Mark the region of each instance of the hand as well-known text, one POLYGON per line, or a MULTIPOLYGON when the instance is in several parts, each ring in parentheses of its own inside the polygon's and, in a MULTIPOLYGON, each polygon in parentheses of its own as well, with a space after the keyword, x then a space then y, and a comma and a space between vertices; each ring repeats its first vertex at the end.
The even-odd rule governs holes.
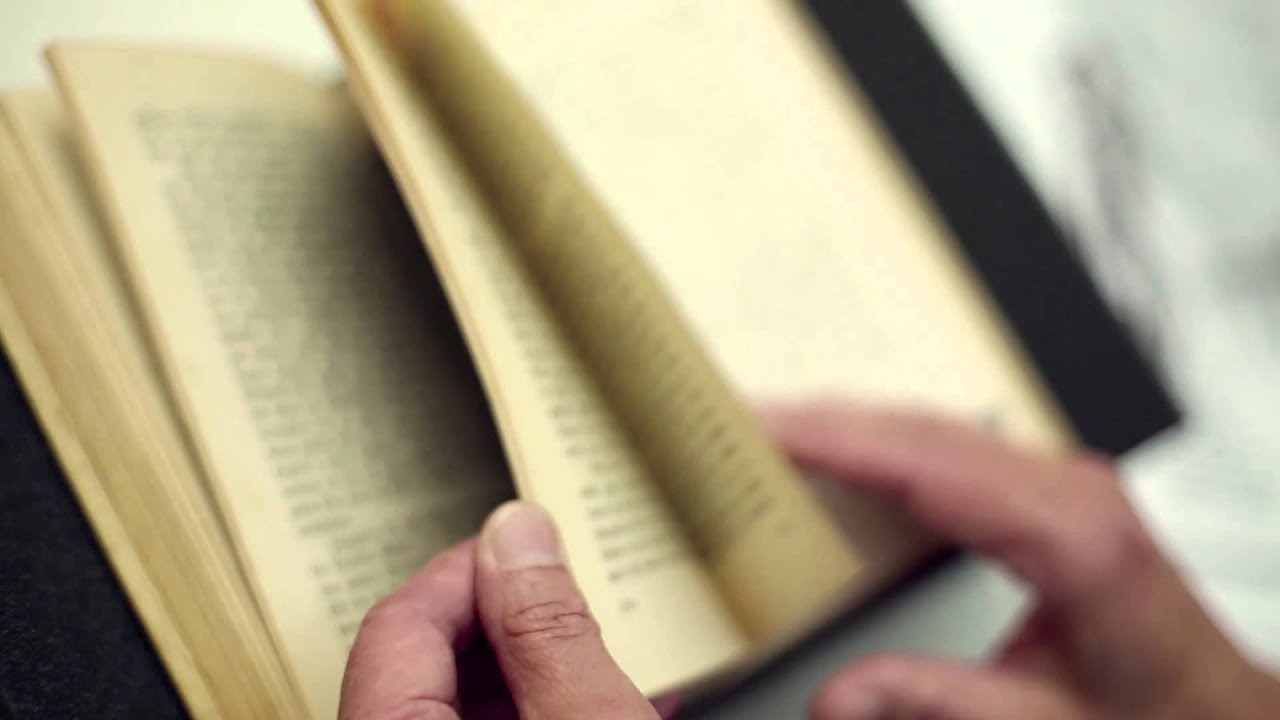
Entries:
POLYGON ((920 524, 943 539, 967 547, 1005 566, 1038 593, 1038 606, 988 664, 967 664, 903 656, 872 658, 852 665, 833 676, 815 698, 811 714, 815 720, 871 720, 875 718, 928 718, 932 720, 1186 720, 1280 718, 1280 683, 1248 663, 1210 620, 1129 507, 1111 464, 1097 457, 1056 458, 1015 450, 985 434, 933 418, 826 405, 769 412, 767 418, 776 437, 797 463, 857 488, 895 501, 920 524))
POLYGON ((468 541, 442 554, 367 614, 350 653, 343 684, 339 717, 345 720, 550 720, 658 720, 658 712, 626 678, 605 649, 598 628, 564 562, 555 530, 542 510, 525 503, 510 503, 495 511, 477 541, 468 541))

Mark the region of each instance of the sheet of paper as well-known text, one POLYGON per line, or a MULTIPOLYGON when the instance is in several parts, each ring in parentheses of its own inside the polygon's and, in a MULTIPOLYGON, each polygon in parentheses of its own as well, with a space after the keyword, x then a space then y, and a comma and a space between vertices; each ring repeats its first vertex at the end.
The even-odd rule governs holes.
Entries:
POLYGON ((361 0, 325 0, 320 4, 352 65, 353 86, 394 169, 454 303, 491 397, 522 494, 548 507, 559 522, 575 574, 598 619, 610 651, 643 691, 659 691, 720 669, 743 653, 746 641, 669 510, 643 472, 643 466, 553 319, 527 270, 522 266, 427 106, 418 87, 361 0), (653 627, 687 627, 684 633, 650 632, 653 627))

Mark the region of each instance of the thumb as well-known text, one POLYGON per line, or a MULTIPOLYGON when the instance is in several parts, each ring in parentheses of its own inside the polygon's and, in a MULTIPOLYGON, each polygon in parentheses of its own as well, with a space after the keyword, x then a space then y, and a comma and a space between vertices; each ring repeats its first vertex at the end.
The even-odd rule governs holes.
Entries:
POLYGON ((625 676, 604 647, 600 631, 566 565, 556 531, 546 512, 529 503, 513 502, 503 505, 489 518, 481 534, 476 572, 476 591, 480 620, 504 675, 522 720, 594 720, 605 717, 621 720, 658 720, 652 705, 625 676))
POLYGON ((924 658, 883 656, 853 664, 839 672, 824 685, 813 702, 811 714, 813 720, 884 720, 901 717, 925 717, 936 720, 1086 720, 1088 714, 1074 702, 1050 685, 1027 677, 987 667, 962 664, 924 658))

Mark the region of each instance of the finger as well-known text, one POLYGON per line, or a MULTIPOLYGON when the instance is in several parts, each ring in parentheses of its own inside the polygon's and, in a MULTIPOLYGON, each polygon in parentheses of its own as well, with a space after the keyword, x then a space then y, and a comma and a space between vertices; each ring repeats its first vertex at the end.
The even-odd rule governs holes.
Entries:
POLYGON ((622 672, 604 647, 600 632, 563 559, 557 534, 547 514, 533 504, 514 502, 499 508, 490 518, 482 532, 477 556, 476 583, 480 618, 523 720, 594 720, 605 717, 620 720, 654 720, 659 717, 654 708, 622 672))
POLYGON ((1061 459, 1017 449, 962 424, 929 416, 827 404, 802 408, 770 411, 765 417, 778 441, 797 462, 851 485, 894 500, 931 532, 1000 561, 1054 601, 1094 595, 1118 577, 1131 577, 1153 564, 1158 555, 1121 493, 1114 473, 1102 462, 1061 459))
POLYGON ((923 658, 885 656, 861 662, 841 671, 827 682, 814 699, 811 710, 812 720, 881 720, 900 717, 927 718, 931 720, 1083 720, 1087 715, 1067 697, 1048 685, 989 668, 964 665, 923 658))
POLYGON ((343 681, 339 716, 345 720, 394 717, 419 717, 434 720, 457 720, 458 678, 454 653, 467 643, 475 629, 474 596, 474 542, 467 541, 441 554, 391 595, 379 602, 366 614, 350 652, 343 681))
POLYGON ((1109 464, 1094 458, 1066 459, 1019 450, 961 424, 926 416, 829 405, 769 412, 766 418, 778 440, 800 462, 851 485, 896 500, 910 516, 943 538, 996 559, 1035 587, 1056 622, 1076 682, 1097 696, 1133 696, 1137 689, 1165 687, 1191 674, 1194 661, 1236 667, 1233 650, 1153 542, 1132 511, 1109 464))

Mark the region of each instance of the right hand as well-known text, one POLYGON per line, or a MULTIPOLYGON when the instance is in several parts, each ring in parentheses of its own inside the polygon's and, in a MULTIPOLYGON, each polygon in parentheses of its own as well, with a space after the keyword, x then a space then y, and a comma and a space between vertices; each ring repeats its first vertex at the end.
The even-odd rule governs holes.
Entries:
POLYGON ((828 404, 770 411, 766 416, 777 439, 797 462, 855 488, 889 499, 936 535, 993 559, 1013 572, 1038 594, 1038 605, 991 662, 977 665, 910 656, 869 657, 837 673, 813 701, 814 720, 872 720, 880 718, 927 718, 931 720, 1259 720, 1280 718, 1280 682, 1250 664, 1214 625, 1142 525, 1123 495, 1120 479, 1109 462, 1096 456, 1057 458, 1015 450, 991 436, 936 418, 828 404))
POLYGON ((545 511, 528 503, 508 503, 491 515, 478 540, 467 541, 437 556, 397 591, 381 601, 367 614, 352 648, 344 679, 339 717, 345 720, 603 720, 656 720, 673 710, 671 699, 651 704, 626 677, 605 649, 600 631, 566 565, 557 533, 545 511))

